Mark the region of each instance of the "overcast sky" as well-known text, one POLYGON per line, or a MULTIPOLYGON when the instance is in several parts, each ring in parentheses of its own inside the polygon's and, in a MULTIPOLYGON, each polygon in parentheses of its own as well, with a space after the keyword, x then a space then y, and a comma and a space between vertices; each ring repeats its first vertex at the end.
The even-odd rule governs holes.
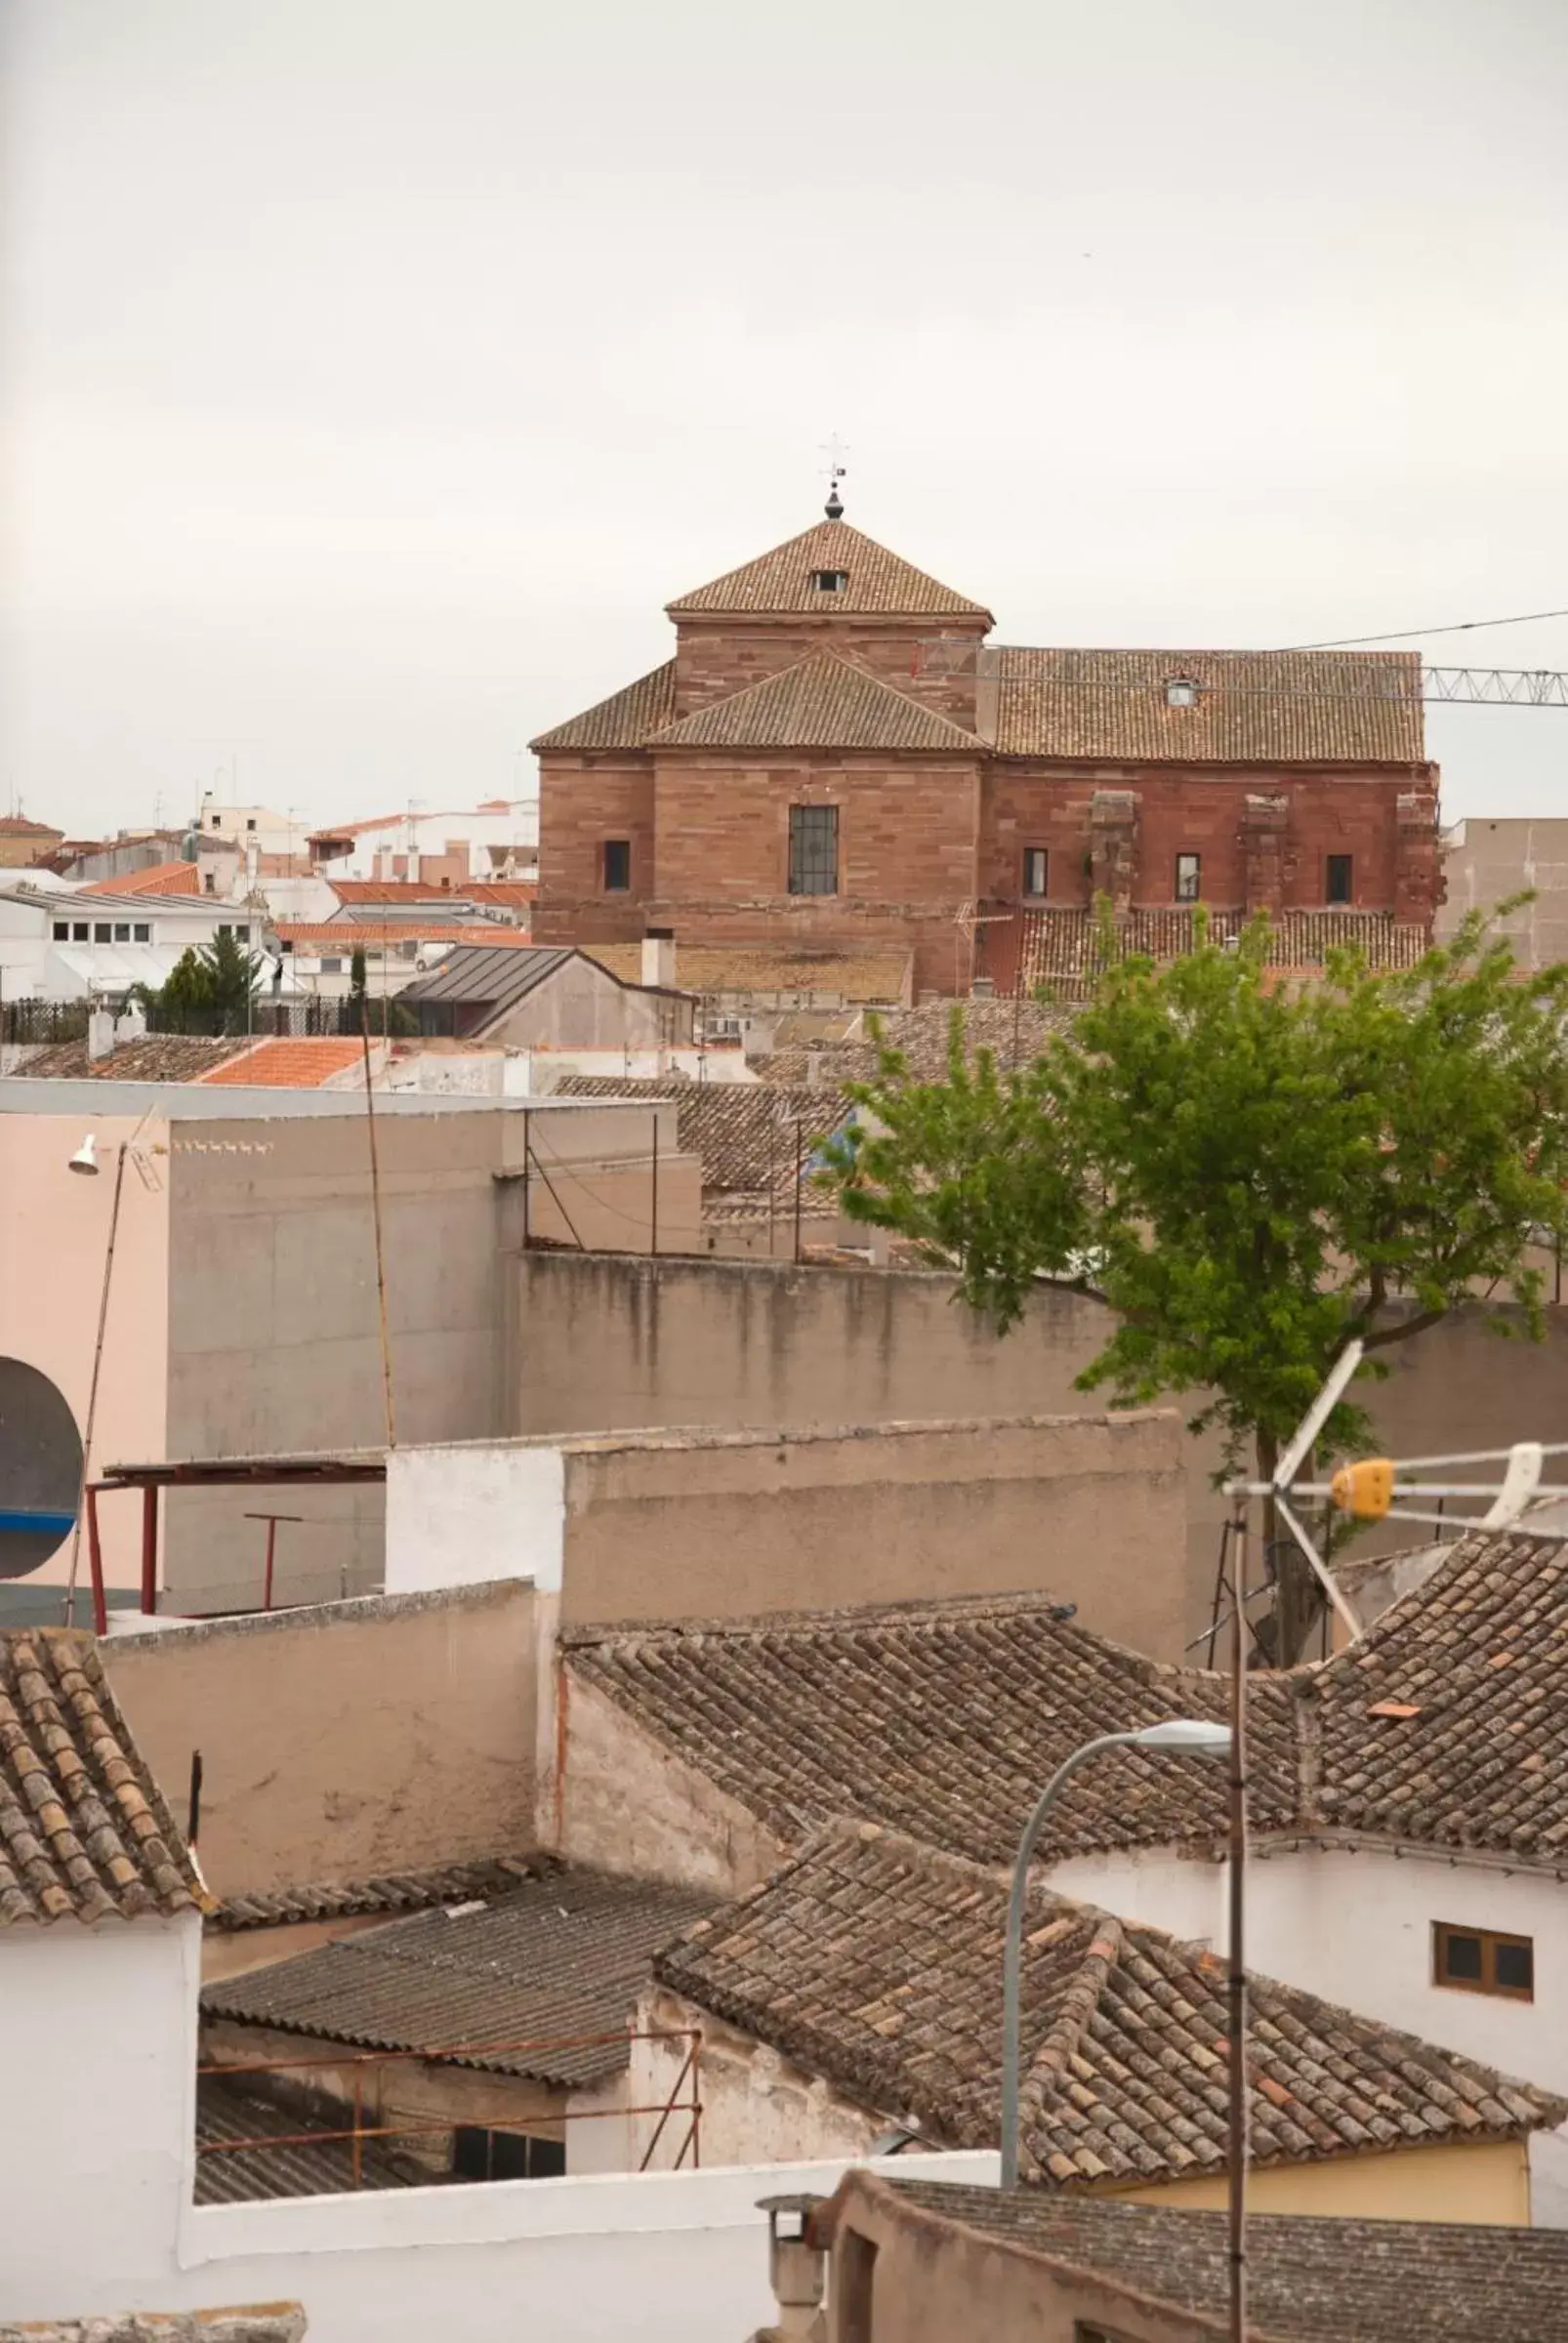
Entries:
MULTIPOLYGON (((1568 8, 1553 0, 1016 0, 978 11, 923 0, 3 0, 5 92, 0 381, 7 426, 0 795, 78 834, 185 814, 237 759, 239 796, 317 820, 516 793, 524 741, 669 655, 663 601, 807 525, 823 503, 821 441, 848 442, 847 517, 996 612, 1004 641, 1265 646, 1568 605, 1568 8)), ((1449 813, 1568 811, 1568 712, 1438 711, 1429 721, 1449 813)), ((1430 658, 1568 668, 1566 621, 1425 640, 1430 658)))

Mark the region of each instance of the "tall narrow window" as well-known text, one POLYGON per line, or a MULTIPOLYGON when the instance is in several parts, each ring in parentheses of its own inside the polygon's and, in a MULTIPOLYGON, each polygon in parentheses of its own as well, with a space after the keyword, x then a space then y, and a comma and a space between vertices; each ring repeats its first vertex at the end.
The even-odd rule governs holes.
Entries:
POLYGON ((788 891, 793 894, 831 895, 838 892, 838 808, 834 806, 791 806, 790 815, 788 891))
POLYGON ((1177 902, 1195 902, 1200 899, 1201 885, 1201 862, 1197 853, 1181 853, 1176 857, 1176 898, 1177 902))
POLYGON ((1048 891, 1049 855, 1047 848, 1029 847, 1023 851, 1023 891, 1026 897, 1045 897, 1048 891))
POLYGON ((1353 860, 1350 854, 1329 854, 1326 858, 1326 878, 1325 898, 1328 905, 1350 905, 1353 899, 1353 860))
POLYGON ((606 840, 603 844, 603 886, 605 891, 628 891, 631 885, 631 843, 625 840, 606 840))

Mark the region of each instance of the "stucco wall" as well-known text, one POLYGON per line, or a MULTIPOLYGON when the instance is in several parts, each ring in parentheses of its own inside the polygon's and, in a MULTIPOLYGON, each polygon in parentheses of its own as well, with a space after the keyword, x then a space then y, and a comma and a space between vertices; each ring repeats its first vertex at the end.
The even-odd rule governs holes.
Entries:
MULTIPOLYGON (((52 1378, 72 1408, 79 1429, 85 1428, 115 1180, 115 1150, 135 1134, 148 1177, 132 1163, 125 1170, 103 1357, 94 1445, 95 1462, 163 1455, 168 1347, 169 1180, 168 1129, 161 1121, 78 1114, 0 1115, 0 1355, 22 1359, 52 1378), (96 1178, 70 1172, 67 1161, 91 1130, 97 1135, 100 1170, 96 1178)), ((135 1585, 140 1569, 140 1511, 135 1500, 110 1500, 101 1510, 106 1576, 113 1584, 135 1585)), ((71 1554, 68 1540, 27 1583, 63 1583, 71 1554)), ((84 1534, 78 1582, 87 1587, 87 1553, 84 1534)))
MULTIPOLYGON (((1347 2156, 1317 2162, 1257 2167, 1248 2177, 1248 2201, 1254 2212, 1327 2217, 1466 2223, 1523 2227, 1531 2224, 1531 2195, 1526 2141, 1505 2141, 1397 2150, 1386 2154, 1347 2156)), ((1104 2191, 1131 2201, 1181 2209, 1222 2209, 1229 2199, 1224 2176, 1104 2191)))
POLYGON ((323 1880, 351 1880, 401 1868, 525 1849, 533 1843, 535 1692, 531 1589, 514 1582, 435 1595, 365 1598, 304 1612, 197 1624, 110 1640, 103 1647, 110 1679, 140 1747, 178 1811, 184 1813, 191 1749, 200 1747, 204 1766, 200 1850, 208 1880, 218 1895, 323 1880))
MULTIPOLYGON (((861 2159, 889 2125, 887 2121, 844 2100, 821 2078, 804 2072, 778 2053, 671 1992, 655 1986, 644 1995, 636 2020, 640 2038, 633 2042, 627 2088, 630 2105, 656 2108, 690 2091, 681 2080, 691 2030, 700 2034, 701 2148, 704 2160, 715 2164, 780 2163, 829 2156, 861 2159)), ((687 2126, 672 2119, 655 2143, 657 2117, 635 2117, 637 2157, 651 2149, 654 2168, 670 2168, 687 2126)))

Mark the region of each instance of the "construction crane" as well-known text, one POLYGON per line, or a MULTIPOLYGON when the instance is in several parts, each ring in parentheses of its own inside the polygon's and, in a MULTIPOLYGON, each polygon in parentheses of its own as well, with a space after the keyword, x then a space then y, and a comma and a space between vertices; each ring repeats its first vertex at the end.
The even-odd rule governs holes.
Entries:
MULTIPOLYGON (((1364 667, 1345 664, 1340 676, 1313 685, 1232 683, 1191 678, 1191 688, 1200 696, 1322 699, 1407 704, 1422 702, 1568 709, 1568 671, 1394 665, 1373 656, 1364 667)), ((972 640, 933 637, 916 645, 915 673, 936 675, 973 675, 981 681, 1005 680, 1004 661, 1023 646, 980 645, 972 640)), ((1050 653, 1051 665, 1045 678, 1052 688, 1131 692, 1165 691, 1167 678, 1152 677, 1145 680, 1107 681, 1097 654, 1066 650, 1050 653), (1071 663, 1084 660, 1084 673, 1075 674, 1071 663)), ((1258 658, 1305 655, 1260 652, 1244 655, 1258 658)), ((1030 655, 1039 658, 1040 648, 1032 645, 1030 655)))

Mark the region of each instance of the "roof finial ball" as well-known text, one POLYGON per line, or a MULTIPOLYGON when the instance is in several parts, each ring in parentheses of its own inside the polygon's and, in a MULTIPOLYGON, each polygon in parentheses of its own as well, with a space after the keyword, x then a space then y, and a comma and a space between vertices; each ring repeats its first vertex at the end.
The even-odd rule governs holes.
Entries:
POLYGON ((828 499, 824 511, 830 522, 843 518, 844 507, 837 484, 846 476, 846 469, 842 459, 847 450, 836 435, 821 450, 830 457, 827 472, 830 484, 828 499))

